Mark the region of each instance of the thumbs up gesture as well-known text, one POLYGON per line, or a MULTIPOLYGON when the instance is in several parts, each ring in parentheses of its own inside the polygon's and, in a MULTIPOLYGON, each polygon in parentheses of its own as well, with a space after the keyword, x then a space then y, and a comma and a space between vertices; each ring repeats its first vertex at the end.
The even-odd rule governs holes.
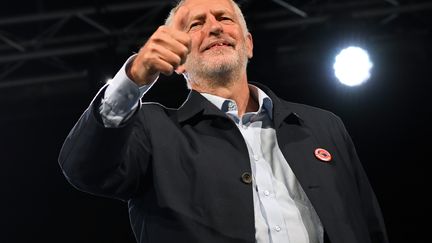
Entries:
POLYGON ((171 75, 178 67, 184 63, 191 49, 191 39, 185 29, 189 15, 189 11, 186 7, 182 6, 177 11, 173 18, 172 22, 169 26, 163 25, 158 28, 140 50, 136 57, 126 70, 129 77, 137 84, 141 86, 152 83, 157 77, 161 73, 165 75, 171 75))

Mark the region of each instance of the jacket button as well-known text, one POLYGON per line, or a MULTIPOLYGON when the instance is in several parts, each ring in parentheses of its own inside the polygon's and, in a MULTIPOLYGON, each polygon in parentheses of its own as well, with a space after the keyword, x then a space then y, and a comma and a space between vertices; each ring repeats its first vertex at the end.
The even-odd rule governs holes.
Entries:
POLYGON ((245 184, 251 184, 252 182, 252 177, 250 173, 248 172, 246 172, 242 174, 241 179, 245 184))

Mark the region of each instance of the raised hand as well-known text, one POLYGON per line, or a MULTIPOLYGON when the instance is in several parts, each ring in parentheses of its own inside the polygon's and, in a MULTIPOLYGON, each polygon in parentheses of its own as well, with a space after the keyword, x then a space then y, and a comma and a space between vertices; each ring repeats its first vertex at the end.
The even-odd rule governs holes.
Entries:
POLYGON ((185 62, 191 47, 191 39, 186 30, 186 27, 189 15, 189 11, 186 7, 182 6, 177 11, 173 18, 172 22, 169 26, 163 25, 158 28, 140 50, 138 54, 127 70, 127 74, 133 81, 139 85, 149 84, 154 81, 159 74, 170 75, 181 65, 185 62))

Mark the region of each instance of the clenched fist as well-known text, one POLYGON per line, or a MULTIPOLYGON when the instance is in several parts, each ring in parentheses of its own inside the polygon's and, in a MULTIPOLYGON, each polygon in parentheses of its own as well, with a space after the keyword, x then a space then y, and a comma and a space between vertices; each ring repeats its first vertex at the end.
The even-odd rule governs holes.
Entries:
POLYGON ((189 14, 189 10, 185 7, 181 6, 177 11, 173 18, 172 23, 168 26, 160 26, 153 34, 140 50, 138 54, 127 70, 128 76, 136 83, 141 86, 153 82, 160 73, 167 75, 171 75, 177 68, 185 62, 191 48, 191 39, 185 30, 189 14))

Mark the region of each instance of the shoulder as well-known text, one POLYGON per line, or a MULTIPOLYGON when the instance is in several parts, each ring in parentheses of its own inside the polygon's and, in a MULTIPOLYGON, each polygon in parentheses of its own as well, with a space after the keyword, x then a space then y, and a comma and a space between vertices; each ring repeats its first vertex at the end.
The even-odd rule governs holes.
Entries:
POLYGON ((157 102, 142 102, 138 113, 138 119, 142 122, 149 123, 147 122, 162 120, 168 118, 174 109, 171 109, 157 102))
POLYGON ((298 117, 299 125, 310 132, 320 144, 343 144, 349 139, 349 135, 341 118, 332 112, 324 109, 308 105, 285 101, 281 100, 281 104, 286 107, 294 114, 298 117))
POLYGON ((308 118, 339 119, 339 117, 332 112, 328 110, 317 107, 299 103, 291 102, 280 99, 281 103, 286 107, 291 110, 295 113, 300 117, 308 118))
MULTIPOLYGON (((286 101, 282 99, 279 99, 279 105, 290 111, 294 114, 300 119, 303 124, 310 128, 323 131, 323 130, 328 131, 338 131, 345 130, 345 127, 340 117, 331 111, 317 107, 311 106, 309 105, 286 101)), ((278 110, 279 108, 274 107, 278 110)))
POLYGON ((304 104, 297 103, 288 101, 281 98, 276 94, 272 90, 266 86, 260 83, 252 82, 251 84, 255 85, 262 90, 270 97, 273 102, 274 108, 275 111, 280 110, 288 110, 294 113, 298 116, 302 118, 309 119, 315 119, 319 118, 326 119, 340 119, 333 112, 320 108, 304 104))

